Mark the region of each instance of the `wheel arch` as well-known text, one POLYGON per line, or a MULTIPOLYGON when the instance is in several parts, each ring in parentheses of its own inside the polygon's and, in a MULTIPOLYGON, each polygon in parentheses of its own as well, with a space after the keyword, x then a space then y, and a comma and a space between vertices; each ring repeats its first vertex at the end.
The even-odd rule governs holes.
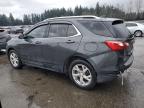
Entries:
POLYGON ((11 50, 15 50, 15 49, 11 47, 7 49, 7 53, 8 55, 11 50))
POLYGON ((139 29, 138 29, 134 31, 134 35, 137 31, 140 31, 143 35, 143 31, 139 29))
POLYGON ((10 47, 8 48, 7 49, 6 53, 9 60, 9 52, 12 50, 16 50, 14 48, 10 47))
POLYGON ((78 59, 83 60, 89 63, 93 68, 94 69, 93 65, 92 65, 91 61, 89 61, 87 56, 81 54, 77 54, 75 55, 74 55, 70 57, 65 60, 63 68, 63 72, 67 75, 68 75, 68 70, 71 62, 78 59))
POLYGON ((138 29, 133 32, 141 31, 142 33, 142 30, 140 29, 138 29))

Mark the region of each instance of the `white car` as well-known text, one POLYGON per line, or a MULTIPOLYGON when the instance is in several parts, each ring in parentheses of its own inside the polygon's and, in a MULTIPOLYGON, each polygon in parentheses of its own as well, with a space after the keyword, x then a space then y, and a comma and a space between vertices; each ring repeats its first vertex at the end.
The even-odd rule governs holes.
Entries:
POLYGON ((126 22, 126 25, 129 30, 131 33, 132 35, 133 33, 136 37, 140 37, 144 36, 144 25, 139 23, 133 22, 126 22))

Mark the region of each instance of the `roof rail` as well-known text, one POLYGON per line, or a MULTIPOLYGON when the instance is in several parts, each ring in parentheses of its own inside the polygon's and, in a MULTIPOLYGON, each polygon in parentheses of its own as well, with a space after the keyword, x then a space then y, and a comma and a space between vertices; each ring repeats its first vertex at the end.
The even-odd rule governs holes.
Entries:
POLYGON ((97 19, 101 18, 96 16, 90 15, 85 15, 81 16, 67 16, 59 17, 49 18, 43 21, 58 19, 64 19, 77 18, 90 18, 97 19))

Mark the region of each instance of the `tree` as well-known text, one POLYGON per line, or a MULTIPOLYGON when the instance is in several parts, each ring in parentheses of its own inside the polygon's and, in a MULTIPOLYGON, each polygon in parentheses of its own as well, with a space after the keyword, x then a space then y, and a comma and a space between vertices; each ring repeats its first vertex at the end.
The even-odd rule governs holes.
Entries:
POLYGON ((0 15, 0 24, 1 26, 5 26, 9 25, 8 18, 7 19, 6 15, 2 14, 4 15, 0 15))
POLYGON ((95 8, 93 7, 88 7, 76 6, 73 11, 71 8, 67 9, 63 8, 57 8, 45 10, 43 13, 39 14, 35 14, 35 13, 23 16, 23 20, 19 19, 15 19, 12 14, 11 12, 8 17, 5 15, 0 15, 0 26, 9 25, 19 25, 26 24, 24 25, 34 24, 40 21, 44 20, 48 18, 64 16, 81 15, 94 15, 104 17, 110 17, 119 18, 127 20, 137 20, 144 19, 144 11, 142 11, 142 6, 143 2, 142 1, 144 0, 136 0, 135 7, 136 7, 134 10, 134 6, 131 4, 135 3, 131 0, 130 0, 127 11, 122 7, 125 7, 121 4, 117 4, 117 6, 108 5, 104 4, 105 5, 100 5, 99 2, 96 4, 95 8), (137 11, 134 11, 135 9, 137 11), (130 6, 131 5, 133 6, 130 6))
POLYGON ((70 7, 67 11, 66 15, 69 16, 73 16, 73 12, 71 8, 70 7))
POLYGON ((14 25, 22 25, 23 23, 23 21, 19 19, 15 19, 14 23, 15 21, 14 25))
POLYGON ((99 16, 100 16, 100 11, 101 11, 99 3, 99 1, 96 5, 95 12, 96 10, 96 15, 99 16))
POLYGON ((129 4, 127 8, 127 12, 130 13, 134 12, 133 11, 133 0, 129 0, 128 4, 129 4))
POLYGON ((136 12, 139 13, 140 13, 142 8, 143 2, 143 0, 136 0, 136 4, 135 2, 136 8, 136 12))
POLYGON ((78 16, 76 15, 82 15, 82 11, 83 11, 81 6, 76 6, 74 10, 74 15, 78 16))
POLYGON ((23 19, 23 23, 24 25, 28 25, 31 24, 31 19, 29 15, 24 15, 23 19))
POLYGON ((13 26, 14 24, 15 26, 15 20, 11 12, 9 15, 9 25, 13 26))
POLYGON ((143 4, 143 0, 136 0, 136 4, 135 2, 136 7, 137 17, 137 19, 140 19, 140 14, 143 4))

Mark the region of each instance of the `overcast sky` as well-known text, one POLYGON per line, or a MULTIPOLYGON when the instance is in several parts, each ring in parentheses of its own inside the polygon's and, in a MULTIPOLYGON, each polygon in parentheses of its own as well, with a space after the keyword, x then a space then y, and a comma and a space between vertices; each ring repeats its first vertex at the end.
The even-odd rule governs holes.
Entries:
POLYGON ((22 18, 23 14, 37 13, 41 13, 44 12, 45 9, 58 8, 63 8, 61 7, 69 8, 73 8, 78 5, 86 6, 91 7, 93 6, 93 8, 98 1, 102 4, 108 4, 117 5, 119 2, 119 4, 123 4, 127 1, 129 0, 0 0, 0 14, 4 14, 9 15, 9 13, 11 13, 15 16, 14 17, 18 18, 22 18))

